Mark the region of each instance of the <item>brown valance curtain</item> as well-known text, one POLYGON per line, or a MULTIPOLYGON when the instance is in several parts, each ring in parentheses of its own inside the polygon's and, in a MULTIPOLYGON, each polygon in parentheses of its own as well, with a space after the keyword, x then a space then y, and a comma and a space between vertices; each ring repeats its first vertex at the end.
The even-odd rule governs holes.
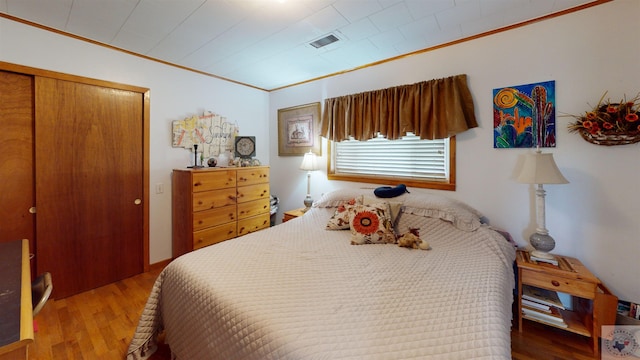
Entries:
POLYGON ((351 136, 357 140, 367 140, 377 136, 378 132, 391 140, 400 138, 410 131, 422 139, 443 139, 478 126, 475 118, 473 100, 467 85, 466 74, 451 77, 367 92, 326 99, 321 122, 321 135, 333 141, 346 140, 351 136))

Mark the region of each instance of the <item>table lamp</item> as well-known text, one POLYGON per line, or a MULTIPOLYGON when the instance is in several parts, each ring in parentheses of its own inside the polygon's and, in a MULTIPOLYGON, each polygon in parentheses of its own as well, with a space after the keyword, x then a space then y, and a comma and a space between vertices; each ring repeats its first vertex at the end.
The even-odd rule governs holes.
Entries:
POLYGON ((529 240, 531 245, 534 249, 531 253, 531 255, 540 259, 553 259, 553 255, 548 253, 555 247, 555 240, 550 236, 545 224, 545 191, 542 184, 566 184, 568 182, 560 172, 555 162, 551 153, 542 153, 538 147, 535 153, 526 155, 524 163, 520 173, 516 180, 521 183, 533 184, 537 184, 536 195, 536 221, 537 223, 536 232, 531 235, 529 240))
POLYGON ((304 202, 305 207, 304 212, 308 211, 311 207, 313 203, 310 193, 310 184, 311 172, 318 169, 318 163, 316 155, 312 151, 308 151, 310 152, 304 154, 304 158, 300 167, 301 170, 307 171, 307 193, 304 202))

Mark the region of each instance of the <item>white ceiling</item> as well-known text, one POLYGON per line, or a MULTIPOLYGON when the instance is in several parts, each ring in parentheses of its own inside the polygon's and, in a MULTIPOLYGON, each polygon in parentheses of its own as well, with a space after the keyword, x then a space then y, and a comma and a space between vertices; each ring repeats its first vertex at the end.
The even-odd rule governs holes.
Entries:
POLYGON ((593 0, 96 0, 0 0, 0 12, 25 20, 153 58, 259 88, 269 90, 352 69, 547 15, 595 1, 593 0), (333 33, 341 40, 317 50, 308 43, 333 33))

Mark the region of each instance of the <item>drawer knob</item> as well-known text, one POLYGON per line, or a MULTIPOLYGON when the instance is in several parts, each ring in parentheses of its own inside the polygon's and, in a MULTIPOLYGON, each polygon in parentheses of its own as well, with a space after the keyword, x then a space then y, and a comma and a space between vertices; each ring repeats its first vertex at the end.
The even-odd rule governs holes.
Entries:
POLYGON ((556 280, 553 280, 551 281, 552 285, 557 287, 561 284, 556 280))

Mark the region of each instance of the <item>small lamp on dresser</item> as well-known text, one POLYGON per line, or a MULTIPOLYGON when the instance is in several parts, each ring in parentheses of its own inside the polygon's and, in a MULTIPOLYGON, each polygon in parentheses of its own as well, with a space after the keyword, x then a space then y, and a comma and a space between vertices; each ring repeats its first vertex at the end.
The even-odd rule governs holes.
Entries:
POLYGON ((535 250, 530 254, 540 259, 553 259, 553 255, 548 253, 555 247, 555 240, 550 236, 545 224, 545 191, 542 184, 566 184, 568 182, 560 172, 553 158, 553 154, 549 153, 542 153, 539 147, 535 153, 531 153, 526 155, 521 171, 516 180, 521 183, 532 184, 537 185, 536 192, 536 232, 531 235, 529 240, 531 245, 535 250))
POLYGON ((305 209, 304 210, 305 212, 310 209, 313 203, 313 199, 311 198, 310 191, 310 184, 311 172, 318 169, 318 161, 316 155, 311 151, 307 152, 309 153, 305 153, 302 163, 300 167, 301 170, 307 171, 307 192, 306 196, 304 200, 305 209))

